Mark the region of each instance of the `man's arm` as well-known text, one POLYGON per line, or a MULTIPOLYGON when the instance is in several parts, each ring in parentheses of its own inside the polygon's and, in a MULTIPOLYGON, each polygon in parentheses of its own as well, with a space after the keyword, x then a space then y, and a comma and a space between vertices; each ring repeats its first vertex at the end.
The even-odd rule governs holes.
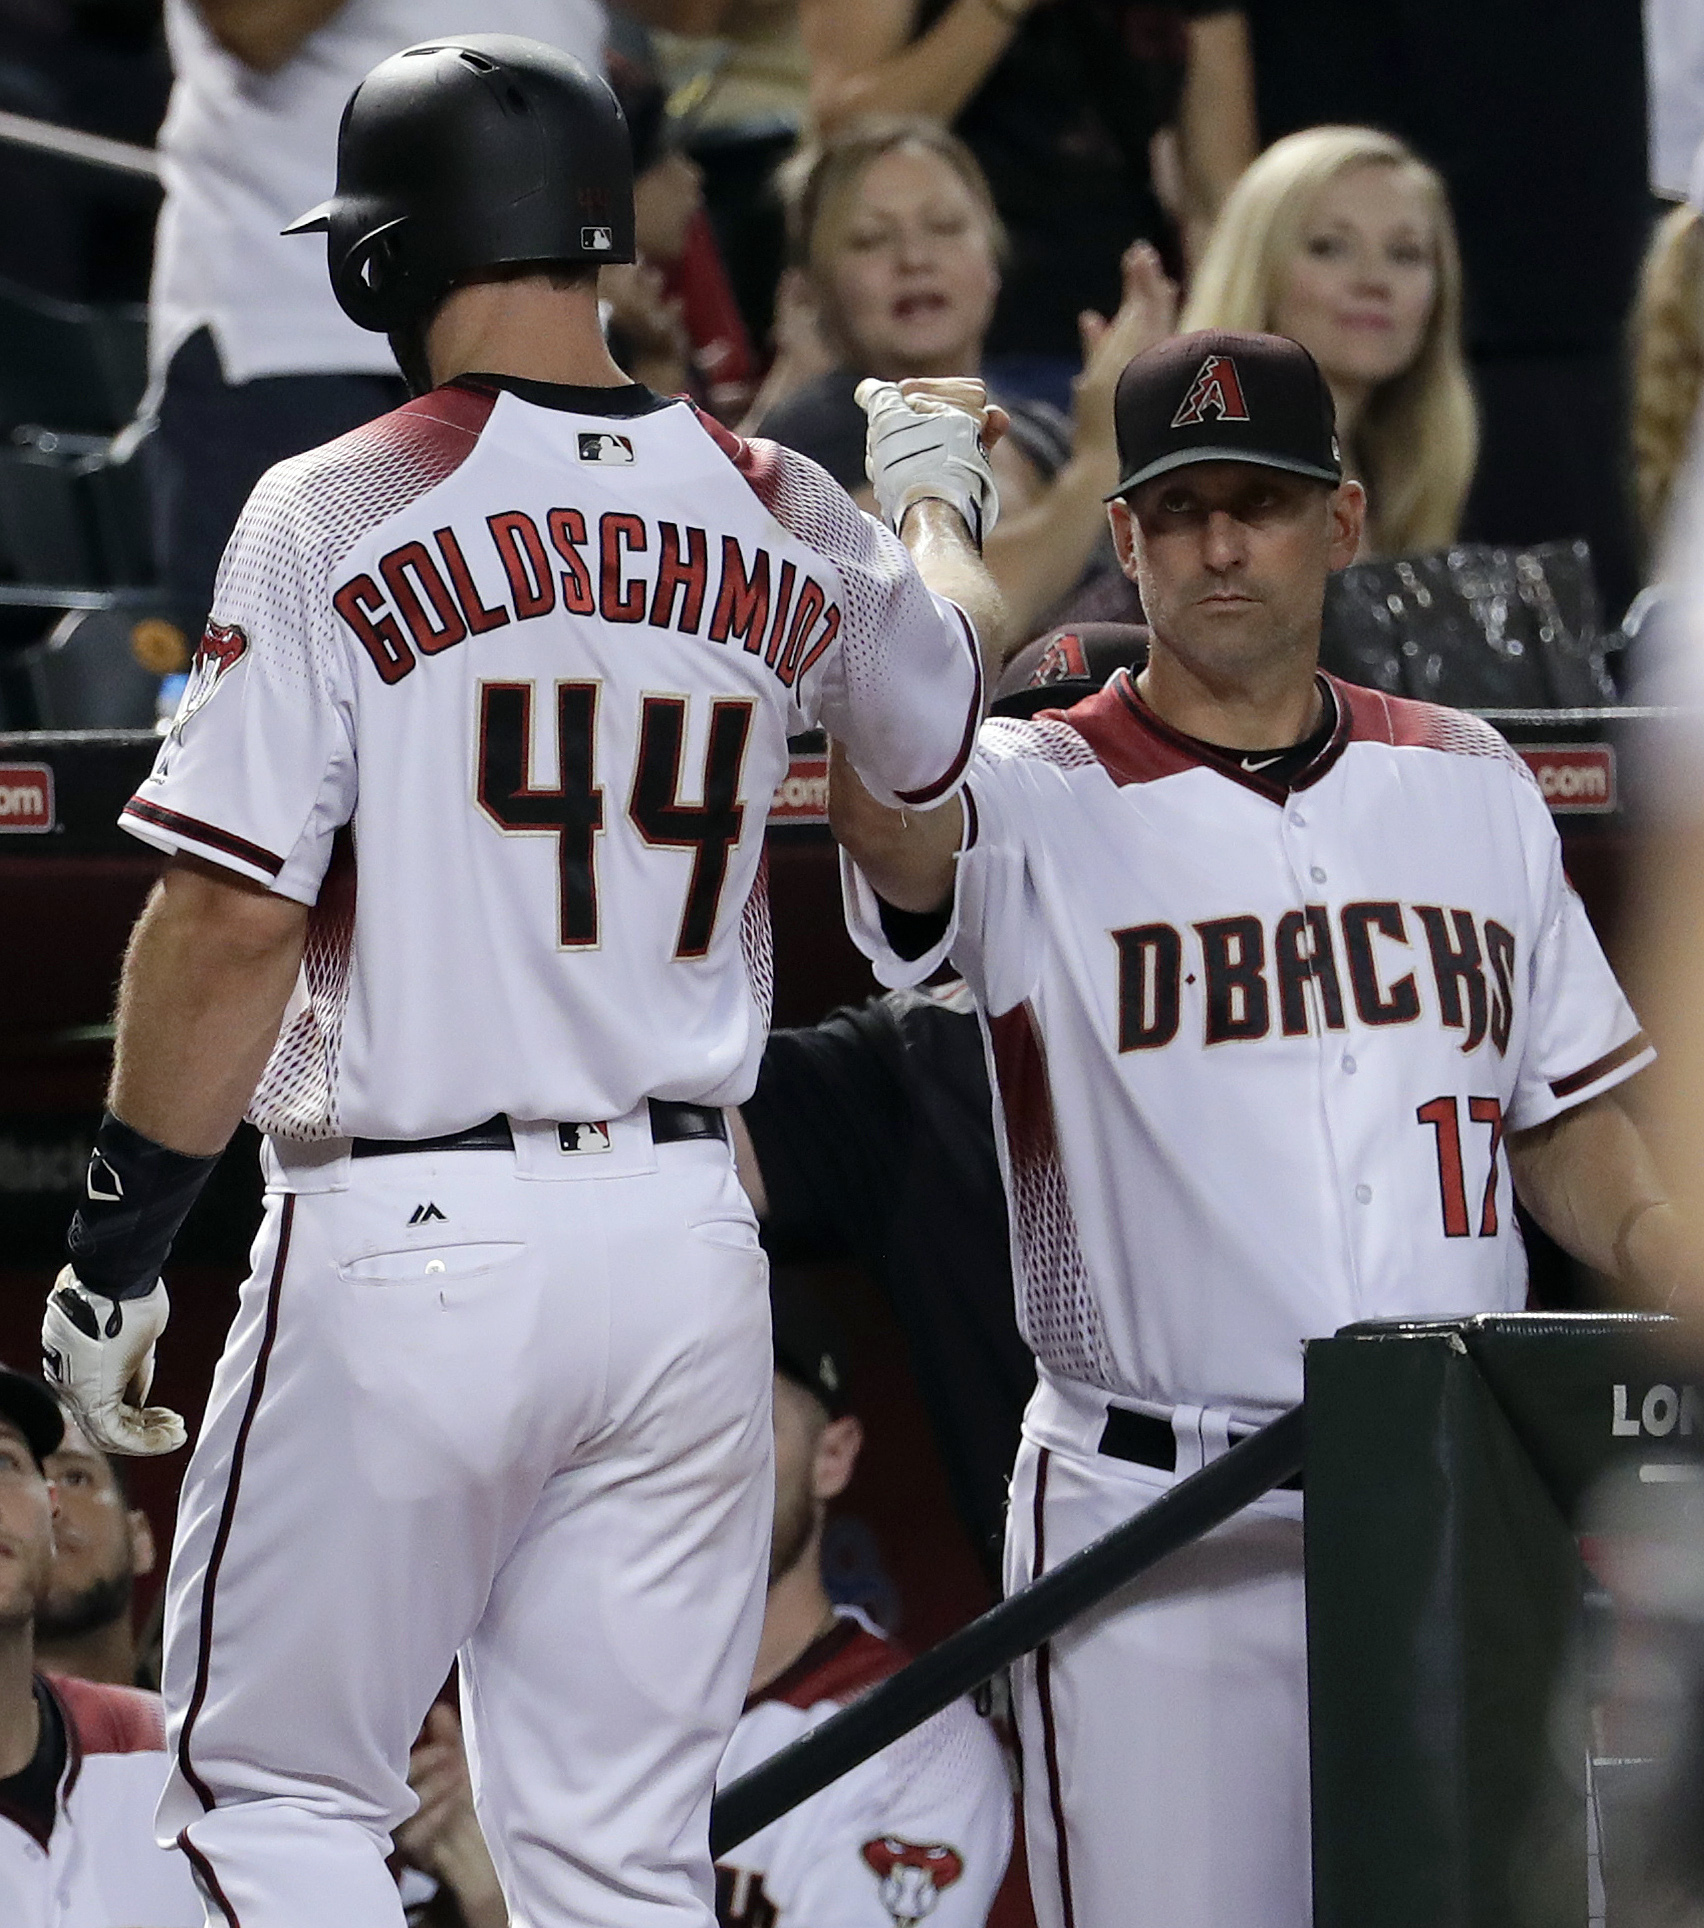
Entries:
POLYGON ((897 910, 917 914, 937 913, 947 905, 953 890, 955 859, 963 838, 963 805, 957 796, 930 812, 892 809, 878 802, 867 790, 838 745, 830 745, 828 816, 833 836, 865 876, 879 898, 897 910))
POLYGON ((815 125, 826 134, 870 114, 921 114, 950 123, 1004 54, 1036 0, 953 0, 926 32, 913 39, 916 0, 800 0, 800 28, 810 67, 810 102, 815 125))
POLYGON ((1507 1143, 1516 1194, 1543 1229, 1574 1257, 1615 1280, 1642 1303, 1661 1308, 1697 1289, 1692 1243, 1637 1126, 1613 1094, 1606 1094, 1569 1110, 1537 1127, 1510 1134, 1507 1143))
POLYGON ((1188 261, 1198 262, 1224 198, 1259 150, 1248 24, 1241 10, 1226 9, 1189 21, 1187 69, 1178 115, 1178 147, 1183 203, 1180 213, 1188 261))
POLYGON ((109 1107, 130 1128, 177 1152, 206 1158, 222 1151, 246 1111, 274 1043, 301 964, 308 907, 200 860, 180 856, 172 860, 139 920, 127 953, 120 988, 117 1041, 109 1107))
POLYGON ((199 860, 178 856, 171 861, 133 933, 121 980, 117 1043, 108 1112, 97 1133, 84 1194, 66 1240, 72 1263, 63 1269, 50 1296, 42 1331, 44 1370, 93 1442, 110 1452, 146 1454, 173 1450, 184 1442, 183 1421, 168 1408, 147 1406, 155 1345, 170 1310, 159 1274, 172 1242, 253 1095, 298 976, 308 914, 305 906, 199 860))
MULTIPOLYGON (((936 912, 951 895, 954 856, 963 837, 963 808, 956 796, 932 810, 895 809, 878 802, 861 781, 838 743, 830 751, 829 822, 834 835, 885 901, 902 912, 936 912)), ((1000 665, 1006 620, 1005 604, 964 515, 941 496, 925 495, 902 508, 892 507, 897 487, 884 472, 884 450, 898 446, 897 466, 910 475, 915 463, 902 442, 888 445, 881 437, 879 412, 872 417, 871 478, 885 511, 897 516, 897 531, 929 590, 956 603, 970 619, 979 641, 984 692, 992 688, 1000 665)), ((985 446, 994 447, 1008 423, 1003 411, 988 406, 980 383, 942 379, 899 383, 906 401, 938 407, 944 403, 977 419, 985 446)))
POLYGON ((245 65, 261 73, 271 73, 287 63, 315 31, 333 18, 341 9, 345 0, 192 0, 203 22, 219 45, 245 65))

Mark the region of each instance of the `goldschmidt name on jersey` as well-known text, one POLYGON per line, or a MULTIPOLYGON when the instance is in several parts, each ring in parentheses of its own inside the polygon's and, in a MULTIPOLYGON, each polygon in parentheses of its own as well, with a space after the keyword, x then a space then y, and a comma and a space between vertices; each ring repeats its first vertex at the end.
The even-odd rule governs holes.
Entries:
POLYGON ((763 662, 789 691, 816 663, 839 634, 843 613, 827 588, 790 557, 775 558, 767 547, 743 545, 738 536, 612 509, 589 518, 583 508, 558 506, 537 517, 520 508, 487 515, 480 536, 500 563, 506 593, 487 602, 475 578, 463 537, 451 526, 395 546, 380 557, 375 573, 356 573, 333 590, 332 602, 386 684, 395 684, 426 658, 511 623, 530 623, 560 611, 617 625, 641 623, 740 647, 763 662))

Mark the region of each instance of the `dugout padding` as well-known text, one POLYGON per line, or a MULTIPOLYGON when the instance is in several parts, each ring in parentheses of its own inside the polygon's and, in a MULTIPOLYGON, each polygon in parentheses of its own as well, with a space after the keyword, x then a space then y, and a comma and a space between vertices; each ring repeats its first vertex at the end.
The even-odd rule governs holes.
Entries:
POLYGON ((1509 1314, 1454 1321, 1357 1325, 1307 1348, 1306 1538, 1316 1928, 1584 1928, 1594 1912, 1587 1827, 1588 1683, 1577 1659, 1585 1576, 1574 1517, 1597 1478, 1623 1460, 1656 1484, 1682 1476, 1697 1453, 1695 1397, 1686 1399, 1660 1343, 1673 1322, 1638 1314, 1509 1314))

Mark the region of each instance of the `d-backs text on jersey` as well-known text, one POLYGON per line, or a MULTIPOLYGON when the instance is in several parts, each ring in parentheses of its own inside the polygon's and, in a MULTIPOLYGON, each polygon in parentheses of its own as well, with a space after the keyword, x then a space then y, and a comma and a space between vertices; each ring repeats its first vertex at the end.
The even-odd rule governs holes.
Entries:
POLYGON ((786 559, 774 568, 768 550, 754 545, 750 552, 732 535, 719 535, 714 565, 707 530, 616 511, 600 514, 594 535, 581 509, 557 506, 539 522, 519 508, 488 515, 482 541, 493 543, 507 580, 509 600, 486 603, 475 582, 462 538, 452 526, 434 532, 434 550, 418 539, 401 543, 379 559, 377 575, 361 572, 338 586, 332 602, 387 685, 413 672, 419 660, 491 630, 548 616, 557 609, 618 624, 648 623, 728 645, 736 638, 790 689, 831 646, 841 626, 841 609, 819 582, 786 559), (654 571, 634 558, 655 556, 654 571))
POLYGON ((1203 1044, 1264 1039, 1276 1028, 1285 1038, 1309 1035, 1316 1015, 1323 1031, 1348 1029, 1344 978, 1359 1021, 1370 1028, 1419 1022, 1423 1000, 1416 970, 1404 966, 1402 947, 1411 947, 1410 914, 1421 932, 1435 996, 1431 1005, 1443 1028, 1463 1031, 1462 1052, 1473 1052, 1489 1037, 1499 1056, 1507 1052, 1514 1015, 1516 937, 1504 924, 1463 909, 1383 900, 1348 903, 1334 916, 1324 904, 1285 911, 1270 934, 1258 915, 1228 916, 1194 923, 1189 972, 1185 971, 1186 936, 1171 923, 1149 923, 1112 932, 1117 951, 1119 1051, 1146 1051, 1170 1045, 1181 1030, 1184 985, 1203 981, 1203 1044))

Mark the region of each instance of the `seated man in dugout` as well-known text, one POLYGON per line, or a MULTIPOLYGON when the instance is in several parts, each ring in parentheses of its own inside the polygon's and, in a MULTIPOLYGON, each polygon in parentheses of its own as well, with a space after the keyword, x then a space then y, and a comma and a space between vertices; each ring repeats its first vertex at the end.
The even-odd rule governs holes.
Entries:
MULTIPOLYGON (((1001 1748, 988 1721, 962 1698, 722 1856, 717 1868, 717 1916, 721 1928, 761 1928, 789 1922, 816 1928, 888 1928, 929 1918, 933 1928, 982 1928, 1005 1873, 1012 1842, 1012 1792, 1001 1748)), ((776 1494, 765 1615, 750 1695, 717 1777, 723 1789, 901 1668, 911 1656, 855 1607, 832 1603, 823 1580, 822 1545, 828 1506, 851 1484, 864 1434, 849 1406, 849 1374, 843 1342, 809 1291, 783 1270, 772 1282, 776 1494)))
POLYGON ((74 1421, 62 1412, 63 1434, 59 1447, 47 1457, 44 1468, 57 1496, 54 1557, 48 1591, 35 1616, 36 1664, 49 1673, 126 1686, 138 1684, 138 1656, 134 1617, 135 1583, 153 1572, 158 1554, 147 1512, 130 1503, 124 1462, 94 1447, 74 1421))
POLYGON ((165 1731, 158 1697, 129 1687, 42 1671, 37 1664, 34 1620, 54 1587, 54 1533, 59 1504, 44 1467, 61 1446, 62 1416, 46 1385, 0 1366, 0 1924, 20 1928, 202 1928, 205 1914, 185 1857, 154 1843, 154 1814, 166 1776, 165 1731))

